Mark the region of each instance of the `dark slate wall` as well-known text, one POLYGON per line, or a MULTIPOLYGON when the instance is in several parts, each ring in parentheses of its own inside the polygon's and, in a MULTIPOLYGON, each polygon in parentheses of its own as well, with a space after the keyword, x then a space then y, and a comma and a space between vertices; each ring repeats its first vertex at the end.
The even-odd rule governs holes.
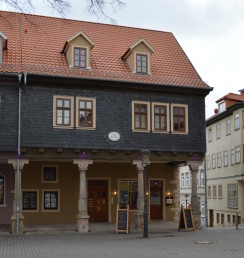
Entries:
POLYGON ((161 94, 157 92, 153 93, 135 91, 126 92, 126 91, 98 89, 65 88, 51 87, 49 88, 28 86, 23 93, 22 116, 22 135, 21 146, 26 147, 43 147, 66 148, 97 149, 139 150, 146 146, 151 150, 160 151, 184 151, 205 152, 205 113, 204 96, 198 97, 190 95, 171 95, 161 94), (189 122, 189 135, 182 135, 132 132, 132 100, 188 104, 189 122), (52 127, 53 123, 53 95, 59 95, 92 97, 96 98, 96 131, 70 129, 55 129, 52 127), (109 141, 107 136, 110 131, 116 131, 120 133, 121 137, 120 141, 113 143, 109 141))
POLYGON ((0 151, 17 151, 17 138, 18 116, 18 87, 13 86, 9 85, 4 85, 1 81, 0 86, 0 93, 1 97, 0 108, 0 151))

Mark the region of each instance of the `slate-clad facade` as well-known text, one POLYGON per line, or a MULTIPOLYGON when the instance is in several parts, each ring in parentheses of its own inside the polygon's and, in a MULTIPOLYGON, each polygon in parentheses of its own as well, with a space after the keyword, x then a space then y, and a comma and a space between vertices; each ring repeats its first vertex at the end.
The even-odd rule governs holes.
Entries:
MULTIPOLYGON (((178 189, 178 165, 184 163, 190 165, 193 176, 193 187, 198 168, 204 158, 206 149, 205 132, 205 97, 212 89, 202 80, 174 37, 171 33, 85 22, 6 12, 0 12, 0 37, 3 54, 0 61, 0 119, 0 212, 5 215, 0 224, 10 224, 12 233, 24 232, 24 225, 76 223, 78 232, 88 232, 90 222, 110 222, 115 223, 117 206, 121 208, 129 206, 131 223, 139 229, 143 227, 143 211, 144 197, 148 202, 149 220, 178 221, 179 198, 178 189), (144 196, 143 183, 143 168, 140 152, 146 146, 151 152, 146 181, 148 195, 144 196), (14 191, 10 190, 9 185, 14 185, 14 191), (14 207, 10 216, 10 207, 14 207)), ((193 191, 192 200, 195 217, 199 215, 197 209, 197 193, 193 191)))

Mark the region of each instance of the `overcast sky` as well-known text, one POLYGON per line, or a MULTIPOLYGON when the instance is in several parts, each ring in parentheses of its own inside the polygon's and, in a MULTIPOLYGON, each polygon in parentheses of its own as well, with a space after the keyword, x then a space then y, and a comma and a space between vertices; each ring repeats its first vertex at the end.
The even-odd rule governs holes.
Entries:
MULTIPOLYGON (((237 93, 239 89, 244 89, 244 1, 242 0, 123 0, 127 3, 123 9, 115 12, 108 10, 107 13, 116 20, 118 25, 137 27, 172 32, 184 50, 203 80, 210 86, 215 88, 206 98, 206 117, 213 115, 213 111, 217 106, 215 101, 230 92, 237 93)), ((110 23, 103 17, 97 17, 86 11, 87 0, 70 0, 71 8, 66 14, 66 18, 96 22, 110 23)), ((33 0, 35 9, 32 13, 60 17, 57 13, 53 12, 46 2, 39 0, 33 0)))

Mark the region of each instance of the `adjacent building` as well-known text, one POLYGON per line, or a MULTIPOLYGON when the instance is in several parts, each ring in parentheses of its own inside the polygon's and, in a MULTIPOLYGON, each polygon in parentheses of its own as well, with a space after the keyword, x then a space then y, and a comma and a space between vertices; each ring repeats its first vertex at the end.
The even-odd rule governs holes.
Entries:
MULTIPOLYGON (((12 232, 23 232, 25 224, 54 224, 77 223, 77 231, 88 232, 90 222, 115 222, 117 205, 122 208, 129 205, 131 225, 135 225, 139 230, 143 225, 143 209, 144 199, 143 182, 143 169, 140 152, 145 147, 151 151, 146 181, 148 196, 149 220, 178 221, 179 186, 178 165, 184 163, 190 164, 193 175, 192 186, 197 184, 196 174, 206 153, 205 120, 205 97, 212 89, 200 77, 175 38, 172 33, 119 26, 0 11, 0 40, 1 44, 0 71, 0 224, 11 224, 12 232), (167 202, 168 197, 173 201, 167 202)), ((193 194, 192 205, 197 211, 197 196, 193 194)))
POLYGON ((244 220, 244 169, 243 165, 244 127, 244 91, 240 90, 240 95, 231 93, 228 94, 215 102, 218 104, 218 109, 215 110, 215 114, 206 121, 207 146, 206 161, 207 202, 208 218, 208 223, 210 227, 215 226, 231 226, 235 225, 237 219, 239 223, 244 220))

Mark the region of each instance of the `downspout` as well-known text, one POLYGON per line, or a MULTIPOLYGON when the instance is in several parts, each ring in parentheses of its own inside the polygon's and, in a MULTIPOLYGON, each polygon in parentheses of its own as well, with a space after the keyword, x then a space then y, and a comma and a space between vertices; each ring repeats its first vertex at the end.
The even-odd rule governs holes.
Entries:
POLYGON ((205 183, 205 226, 208 227, 208 219, 207 204, 207 181, 206 166, 206 156, 205 154, 204 163, 204 167, 205 183))

